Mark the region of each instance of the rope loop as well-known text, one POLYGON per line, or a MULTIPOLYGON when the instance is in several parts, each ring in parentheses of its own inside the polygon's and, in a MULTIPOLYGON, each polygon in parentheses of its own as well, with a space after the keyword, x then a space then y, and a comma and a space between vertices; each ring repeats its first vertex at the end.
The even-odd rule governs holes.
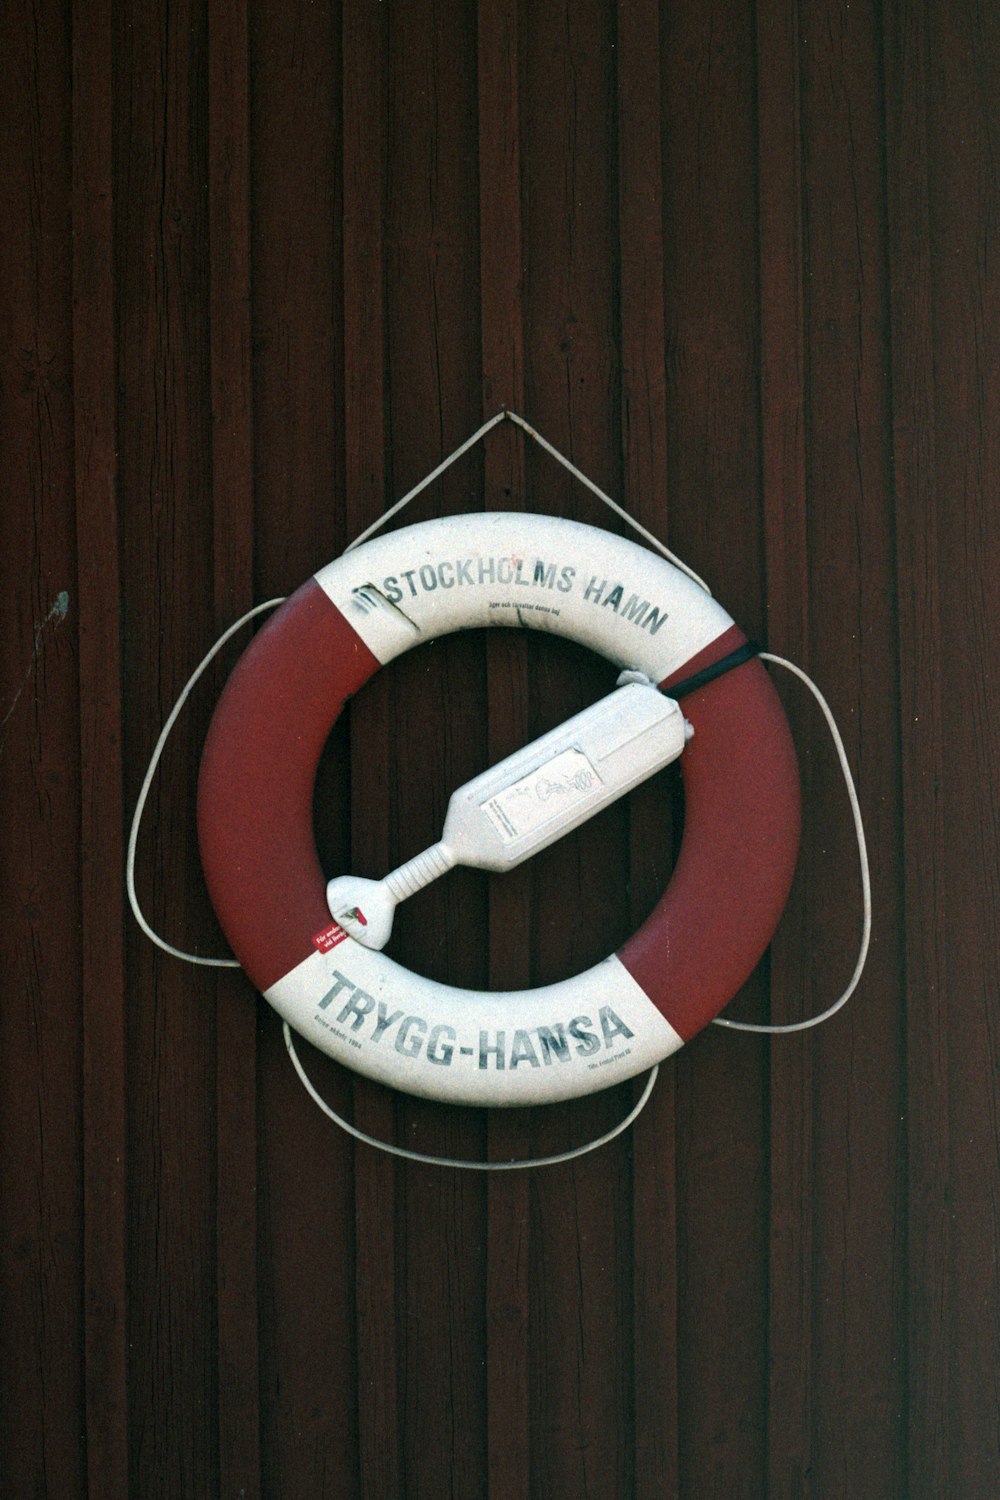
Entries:
MULTIPOLYGON (((716 1017, 713 1024, 736 1030, 773 1035, 802 1031, 825 1022, 844 1006, 858 986, 870 945, 872 907, 869 863, 860 806, 843 741, 827 701, 813 680, 792 662, 749 645, 744 650, 793 673, 809 688, 818 702, 830 730, 849 797, 856 835, 862 887, 863 921, 860 947, 849 985, 831 1006, 807 1020, 783 1025, 765 1025, 716 1017)), ((139 833, 151 785, 169 737, 190 694, 220 650, 246 623, 284 602, 278 597, 250 609, 222 634, 200 662, 181 691, 159 735, 144 776, 131 823, 126 860, 126 886, 131 909, 140 928, 153 943, 174 958, 204 967, 241 968, 237 959, 205 957, 187 952, 164 940, 149 924, 138 901, 135 885, 135 861, 139 833)), ((315 1103, 344 1131, 362 1143, 406 1160, 467 1170, 510 1171, 569 1162, 610 1142, 632 1125, 649 1100, 659 1072, 659 1065, 652 1067, 640 1097, 626 1116, 611 1131, 568 1151, 547 1157, 499 1162, 485 1162, 429 1155, 391 1144, 366 1134, 335 1112, 317 1092, 299 1059, 288 1023, 283 1023, 285 1044, 299 1078, 315 1103)), ((379 531, 448 468, 502 421, 509 420, 521 429, 656 550, 709 594, 706 583, 515 412, 503 407, 424 478, 345 548, 345 552, 355 549, 379 531)), ((703 684, 693 679, 684 686, 690 689, 703 684)), ((727 659, 718 670, 738 664, 727 659)))

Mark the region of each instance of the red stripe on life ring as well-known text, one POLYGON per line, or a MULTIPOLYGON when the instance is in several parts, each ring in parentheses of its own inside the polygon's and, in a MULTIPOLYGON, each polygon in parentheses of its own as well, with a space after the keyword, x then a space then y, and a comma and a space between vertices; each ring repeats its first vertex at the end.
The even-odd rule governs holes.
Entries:
POLYGON ((313 952, 312 936, 331 924, 312 826, 313 791, 318 761, 331 727, 345 702, 381 665, 320 587, 311 579, 280 607, 235 666, 213 717, 203 752, 198 788, 198 827, 201 856, 212 904, 239 962, 257 988, 264 991, 313 952))
MULTIPOLYGON (((684 832, 677 864, 664 895, 642 927, 617 954, 624 966, 683 1039, 689 1040, 719 1013, 750 975, 772 938, 787 899, 797 859, 800 827, 800 789, 795 752, 784 711, 763 664, 752 659, 683 698, 683 712, 695 731, 681 758, 685 799, 684 832)), ((746 639, 735 626, 660 685, 665 688, 726 656, 746 639)))

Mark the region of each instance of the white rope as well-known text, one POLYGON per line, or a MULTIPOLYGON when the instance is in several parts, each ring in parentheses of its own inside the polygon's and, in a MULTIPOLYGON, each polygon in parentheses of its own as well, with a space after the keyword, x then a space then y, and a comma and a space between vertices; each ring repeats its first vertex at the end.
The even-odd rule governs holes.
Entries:
POLYGON ((430 472, 417 484, 344 548, 346 554, 367 540, 402 510, 437 478, 468 451, 492 429, 508 417, 507 409, 502 409, 484 424, 430 472))
POLYGON ((323 1112, 342 1129, 359 1141, 395 1156, 425 1164, 468 1170, 491 1171, 506 1171, 562 1164, 602 1147, 624 1132, 636 1119, 648 1101, 659 1073, 659 1064, 655 1065, 650 1072, 641 1096, 628 1114, 610 1131, 582 1145, 551 1156, 494 1162, 427 1154, 397 1146, 363 1132, 337 1113, 320 1095, 307 1075, 296 1050, 289 1022, 283 1021, 285 1044, 299 1077, 310 1096, 323 1112))
MULTIPOLYGON (((237 959, 204 957, 181 950, 163 939, 149 924, 140 907, 135 888, 135 858, 140 827, 151 785, 170 734, 191 692, 219 651, 250 620, 284 602, 276 597, 247 611, 219 637, 188 679, 161 730, 140 789, 131 824, 127 853, 126 884, 131 909, 140 928, 155 945, 171 956, 202 967, 241 968, 237 959)), ((286 1047, 303 1086, 324 1113, 347 1133, 361 1142, 403 1159, 467 1170, 506 1171, 561 1164, 600 1148, 625 1131, 636 1119, 649 1100, 659 1072, 659 1064, 651 1070, 640 1098, 621 1122, 604 1135, 560 1154, 539 1158, 492 1163, 425 1154, 397 1146, 368 1135, 337 1114, 316 1091, 300 1062, 288 1023, 282 1023, 286 1047)), ((515 412, 504 408, 480 427, 477 431, 345 548, 345 552, 353 550, 386 525, 444 471, 502 421, 510 419, 659 552, 708 593, 705 582, 515 412)), ((841 737, 825 698, 812 680, 791 662, 762 651, 761 658, 787 668, 806 683, 818 701, 832 733, 848 791, 857 834, 864 907, 863 935, 858 958, 849 986, 830 1008, 804 1022, 772 1026, 715 1018, 715 1024, 738 1030, 777 1034, 803 1030, 821 1024, 843 1006, 855 990, 867 957, 871 926, 871 899, 868 860, 859 803, 841 737)))
POLYGON ((847 987, 834 1003, 818 1014, 799 1022, 777 1025, 744 1022, 716 1016, 713 1024, 736 1030, 773 1035, 787 1034, 807 1030, 828 1020, 844 1006, 856 990, 866 963, 870 942, 872 919, 872 903, 869 862, 860 804, 842 738, 829 705, 819 688, 803 670, 786 659, 768 652, 759 652, 760 658, 785 668, 806 684, 820 706, 832 736, 849 799, 856 836, 862 891, 863 918, 860 945, 854 969, 847 987))
POLYGON ((592 481, 564 455, 545 439, 518 414, 505 408, 502 414, 518 426, 590 491, 675 566, 711 596, 710 588, 699 575, 671 551, 652 533, 645 528, 623 508, 592 481))
POLYGON ((380 530, 436 479, 495 427, 506 420, 514 423, 649 544, 706 592, 711 594, 711 590, 701 577, 596 484, 520 415, 506 407, 495 414, 380 517, 363 531, 345 548, 345 552, 353 550, 380 530))

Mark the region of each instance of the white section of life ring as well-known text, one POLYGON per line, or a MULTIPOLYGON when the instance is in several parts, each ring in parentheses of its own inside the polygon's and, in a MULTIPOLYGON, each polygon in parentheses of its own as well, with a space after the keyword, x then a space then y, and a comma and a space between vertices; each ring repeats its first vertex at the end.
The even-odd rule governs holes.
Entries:
POLYGON ((491 626, 519 626, 562 634, 621 666, 637 669, 658 683, 732 625, 732 618, 711 596, 673 565, 631 541, 580 523, 536 514, 488 513, 432 520, 377 537, 330 563, 316 574, 316 581, 382 664, 423 641, 457 630, 491 626))
POLYGON ((298 1033, 340 1062, 380 1082, 419 1095, 452 1103, 502 1105, 552 1102, 595 1091, 647 1069, 683 1045, 681 1039, 614 955, 574 978, 525 992, 478 992, 444 985, 409 971, 385 955, 344 937, 329 953, 314 953, 265 993, 265 998, 298 1033))

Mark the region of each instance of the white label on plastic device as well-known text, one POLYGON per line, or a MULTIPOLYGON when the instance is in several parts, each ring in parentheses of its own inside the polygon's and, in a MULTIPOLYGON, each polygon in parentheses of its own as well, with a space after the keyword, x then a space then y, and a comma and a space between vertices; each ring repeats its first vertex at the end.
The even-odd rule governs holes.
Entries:
POLYGON ((563 816, 600 790, 603 781, 585 754, 575 747, 561 752, 484 803, 482 808, 504 842, 509 843, 535 831, 556 817, 563 816))

